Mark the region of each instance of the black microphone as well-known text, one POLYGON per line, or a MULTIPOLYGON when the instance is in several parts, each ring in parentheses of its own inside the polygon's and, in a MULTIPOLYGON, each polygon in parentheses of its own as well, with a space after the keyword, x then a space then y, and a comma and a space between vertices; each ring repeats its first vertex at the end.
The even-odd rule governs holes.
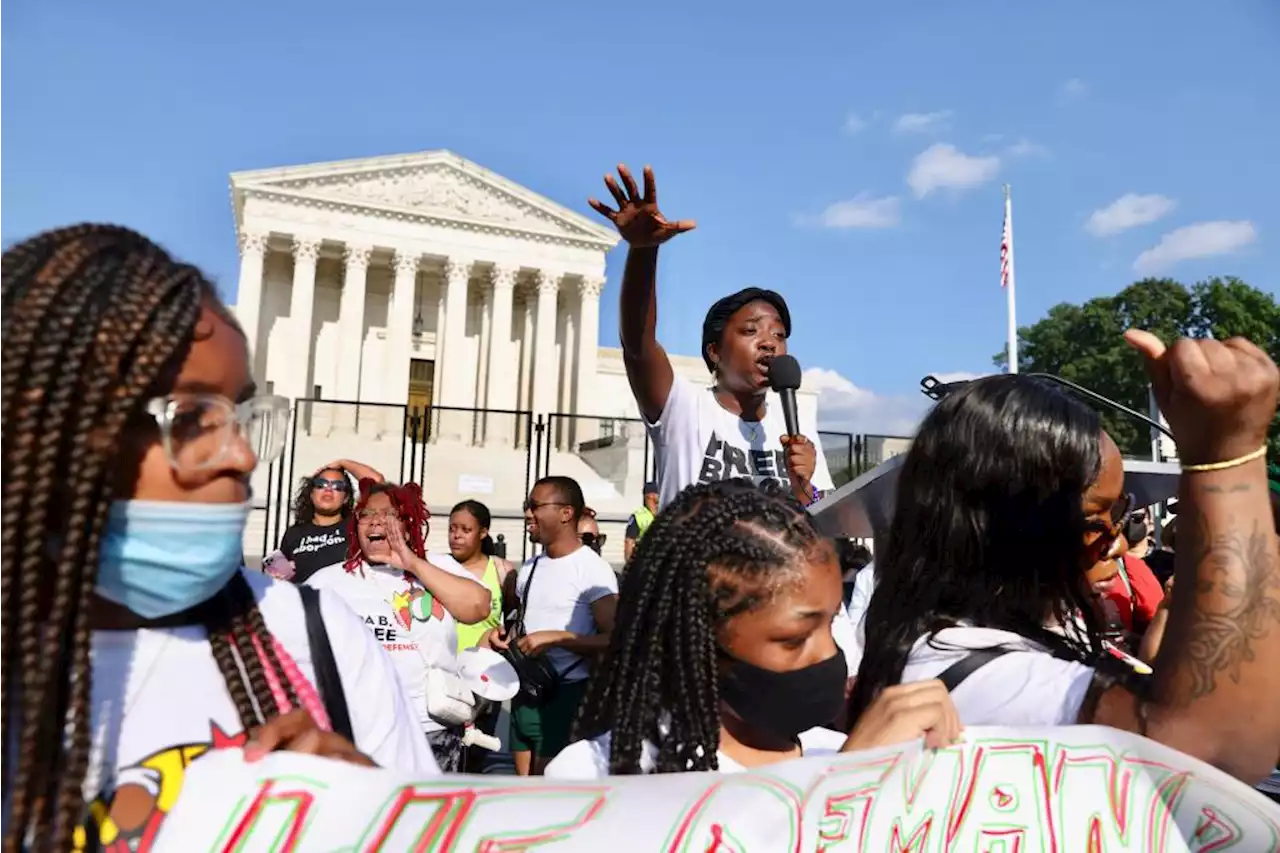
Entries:
POLYGON ((769 385, 779 396, 784 416, 787 434, 793 436, 800 435, 796 395, 797 390, 801 387, 802 372, 797 360, 789 355, 781 355, 770 360, 768 372, 769 385))

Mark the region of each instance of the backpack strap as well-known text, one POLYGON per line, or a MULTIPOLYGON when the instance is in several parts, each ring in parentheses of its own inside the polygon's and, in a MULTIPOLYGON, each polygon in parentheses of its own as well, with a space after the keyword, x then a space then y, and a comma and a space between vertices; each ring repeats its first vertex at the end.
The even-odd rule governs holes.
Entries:
POLYGON ((306 585, 298 586, 303 607, 309 646, 317 683, 316 687, 330 719, 334 732, 355 743, 346 697, 321 610, 319 590, 306 585))
POLYGON ((935 677, 941 681, 949 692, 953 692, 962 682, 983 666, 1013 650, 1005 648, 996 648, 971 652, 935 677))

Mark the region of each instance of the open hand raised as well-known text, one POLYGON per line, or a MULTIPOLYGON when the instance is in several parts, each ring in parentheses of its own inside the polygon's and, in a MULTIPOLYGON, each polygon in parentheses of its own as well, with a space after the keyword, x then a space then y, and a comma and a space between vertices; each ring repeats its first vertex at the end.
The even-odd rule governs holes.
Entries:
POLYGON ((1266 353, 1244 338, 1232 338, 1226 341, 1181 339, 1168 348, 1155 336, 1142 330, 1130 330, 1124 334, 1127 343, 1142 354, 1160 409, 1168 420, 1176 441, 1180 460, 1187 464, 1213 463, 1236 459, 1258 450, 1266 441, 1268 427, 1276 410, 1280 371, 1266 353))
POLYGON ((693 220, 668 221, 658 209, 656 187, 652 168, 644 167, 644 194, 642 198, 632 175, 626 166, 620 164, 617 169, 622 186, 610 175, 606 174, 603 181, 619 207, 616 211, 593 197, 588 200, 589 205, 616 226, 621 236, 633 247, 657 247, 676 235, 696 228, 693 220))

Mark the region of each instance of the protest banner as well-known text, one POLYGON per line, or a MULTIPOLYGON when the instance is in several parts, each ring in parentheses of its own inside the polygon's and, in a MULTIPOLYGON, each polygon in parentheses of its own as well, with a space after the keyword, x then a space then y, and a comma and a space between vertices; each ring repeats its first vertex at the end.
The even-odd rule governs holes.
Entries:
POLYGON ((618 777, 575 783, 476 776, 420 778, 280 752, 250 766, 236 749, 212 754, 192 764, 183 791, 152 848, 161 851, 239 853, 311 851, 475 851, 493 853, 524 850, 585 851, 610 850, 715 853, 875 851, 897 853, 962 850, 995 853, 1234 850, 1249 853, 1280 850, 1280 807, 1217 769, 1141 737, 1101 727, 1081 726, 1055 729, 973 729, 957 747, 934 752, 915 744, 836 757, 803 759, 748 773, 618 777))

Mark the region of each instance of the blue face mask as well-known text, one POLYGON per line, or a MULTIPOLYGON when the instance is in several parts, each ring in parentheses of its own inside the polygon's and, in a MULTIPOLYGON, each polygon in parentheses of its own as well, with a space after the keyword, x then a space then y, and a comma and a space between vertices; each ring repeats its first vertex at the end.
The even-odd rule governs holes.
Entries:
POLYGON ((242 538, 250 507, 250 503, 186 503, 130 500, 112 503, 102 541, 96 591, 101 597, 121 605, 143 618, 157 619, 176 614, 214 597, 242 565, 242 538))

